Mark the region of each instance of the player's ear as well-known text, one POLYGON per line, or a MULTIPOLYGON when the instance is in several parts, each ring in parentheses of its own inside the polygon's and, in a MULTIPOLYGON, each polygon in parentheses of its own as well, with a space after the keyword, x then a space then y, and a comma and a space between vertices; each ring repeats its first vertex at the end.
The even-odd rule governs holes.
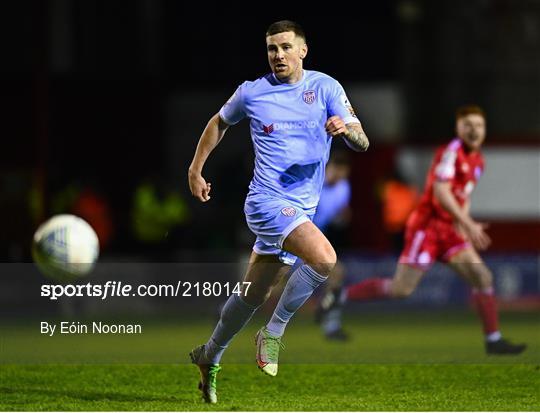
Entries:
POLYGON ((306 57, 308 51, 308 47, 306 43, 303 43, 300 50, 300 58, 303 59, 306 57))

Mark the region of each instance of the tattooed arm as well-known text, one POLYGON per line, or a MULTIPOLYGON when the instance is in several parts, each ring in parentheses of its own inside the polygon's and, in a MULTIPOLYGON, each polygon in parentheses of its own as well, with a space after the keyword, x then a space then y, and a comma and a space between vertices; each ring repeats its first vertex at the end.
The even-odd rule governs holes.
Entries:
POLYGON ((351 123, 345 124, 339 116, 332 116, 326 121, 325 127, 328 133, 333 137, 342 137, 350 148, 359 152, 365 152, 369 146, 369 141, 360 123, 351 123))
POLYGON ((348 146, 355 151, 364 152, 368 149, 369 145, 369 141, 360 123, 350 123, 346 125, 347 132, 343 134, 343 138, 348 146))

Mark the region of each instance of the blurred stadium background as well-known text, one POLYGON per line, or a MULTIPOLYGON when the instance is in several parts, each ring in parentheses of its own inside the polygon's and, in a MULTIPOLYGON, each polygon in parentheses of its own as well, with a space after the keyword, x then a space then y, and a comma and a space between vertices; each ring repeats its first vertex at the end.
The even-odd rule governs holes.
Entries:
MULTIPOLYGON (((333 225, 330 235, 347 267, 347 277, 350 282, 375 274, 392 275, 399 244, 385 214, 385 205, 393 200, 382 196, 385 185, 397 178, 420 192, 435 147, 453 137, 454 109, 463 103, 478 103, 488 114, 488 137, 484 150, 488 169, 473 196, 473 217, 489 222, 493 245, 485 256, 495 275, 501 310, 537 315, 540 308, 540 98, 540 1, 486 0, 383 0, 362 4, 361 14, 344 13, 334 16, 267 11, 253 15, 232 14, 224 4, 195 14, 178 1, 140 0, 128 2, 44 0, 3 4, 5 43, 2 61, 0 107, 5 116, 1 123, 0 180, 1 229, 0 234, 0 307, 9 322, 20 315, 185 315, 185 308, 211 317, 220 299, 181 300, 135 299, 98 303, 89 299, 46 301, 37 295, 43 280, 30 264, 30 240, 38 224, 55 213, 69 212, 82 216, 94 226, 102 243, 101 266, 89 281, 100 282, 111 278, 106 266, 125 262, 114 270, 114 280, 152 284, 186 276, 180 263, 203 264, 188 276, 202 280, 236 280, 242 270, 233 263, 245 262, 254 238, 244 223, 243 202, 252 173, 253 158, 247 121, 231 129, 208 163, 204 174, 213 184, 212 202, 202 205, 190 196, 186 175, 195 147, 205 124, 243 80, 256 78, 268 71, 263 34, 269 23, 284 18, 296 20, 306 28, 310 50, 304 67, 329 73, 343 84, 372 142, 368 154, 352 154, 352 220, 347 226, 333 225), (219 271, 211 270, 216 262, 223 266, 219 271), (155 263, 175 263, 158 268, 155 263)), ((403 302, 351 306, 353 312, 437 309, 444 311, 466 308, 469 296, 464 284, 445 268, 436 267, 413 296, 403 302)))

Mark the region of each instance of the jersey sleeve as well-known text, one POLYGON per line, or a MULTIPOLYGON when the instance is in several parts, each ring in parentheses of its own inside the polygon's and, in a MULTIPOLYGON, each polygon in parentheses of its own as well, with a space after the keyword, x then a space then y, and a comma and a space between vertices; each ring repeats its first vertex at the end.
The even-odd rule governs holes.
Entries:
POLYGON ((327 104, 327 109, 328 117, 334 116, 336 115, 341 117, 346 124, 351 123, 360 123, 350 103, 342 86, 335 80, 332 85, 330 95, 327 104))
POLYGON ((234 93, 229 99, 222 107, 219 112, 219 114, 222 120, 229 125, 233 125, 237 123, 241 120, 246 116, 244 97, 243 84, 238 87, 234 93))
POLYGON ((434 170, 435 179, 438 181, 450 181, 455 178, 456 170, 456 165, 458 158, 458 146, 454 142, 449 145, 443 150, 441 156, 435 159, 436 164, 434 170))

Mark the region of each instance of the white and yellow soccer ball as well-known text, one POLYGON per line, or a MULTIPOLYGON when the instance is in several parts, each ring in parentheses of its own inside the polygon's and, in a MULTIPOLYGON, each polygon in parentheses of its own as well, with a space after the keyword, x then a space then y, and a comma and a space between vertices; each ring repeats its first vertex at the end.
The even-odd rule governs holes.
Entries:
POLYGON ((44 275, 56 281, 63 282, 72 282, 90 273, 94 267, 99 255, 99 243, 97 235, 91 226, 83 219, 74 215, 66 214, 60 214, 52 217, 38 227, 34 235, 32 245, 32 252, 33 260, 44 275))

